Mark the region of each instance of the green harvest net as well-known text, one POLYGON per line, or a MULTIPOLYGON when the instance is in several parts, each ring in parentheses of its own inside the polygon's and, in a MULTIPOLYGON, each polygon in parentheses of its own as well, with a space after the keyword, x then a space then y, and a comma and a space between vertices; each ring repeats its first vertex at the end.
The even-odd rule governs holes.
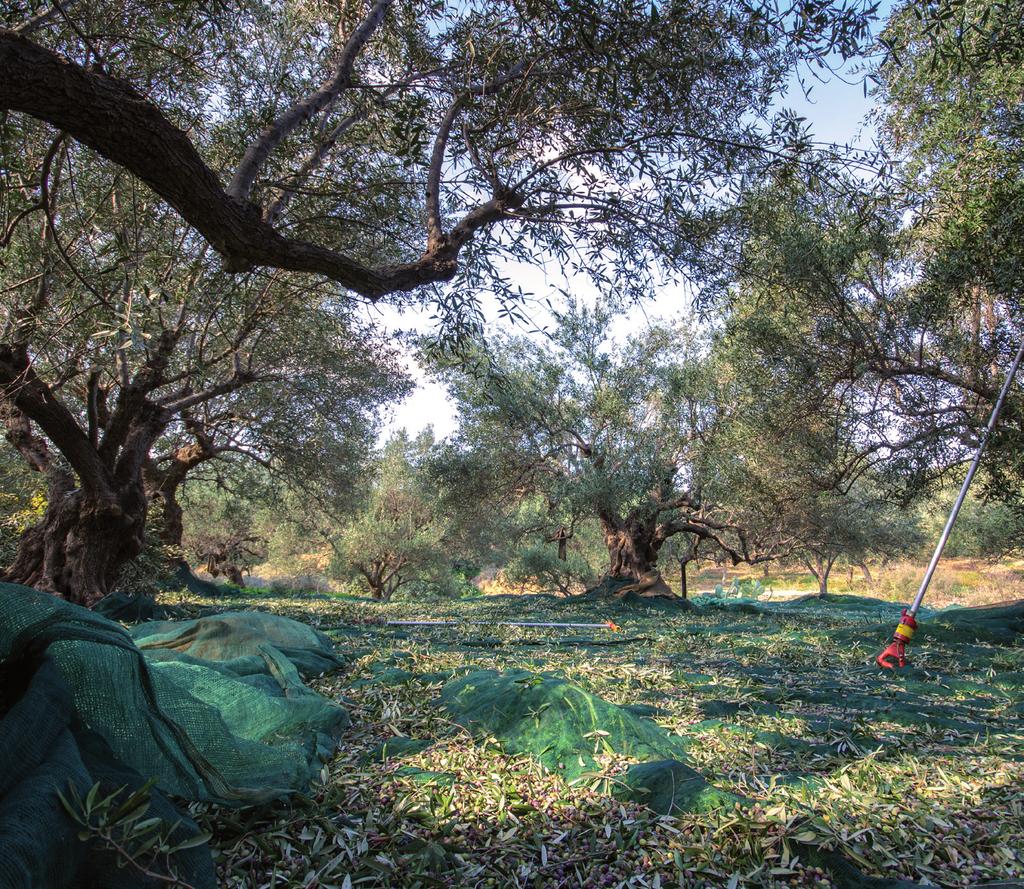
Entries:
POLYGON ((714 789, 700 774, 678 760, 686 758, 688 739, 672 734, 654 722, 592 694, 560 677, 521 671, 503 673, 481 669, 446 684, 440 697, 456 722, 476 734, 495 738, 506 751, 533 756, 545 766, 571 780, 601 769, 596 757, 605 752, 641 761, 631 767, 612 790, 616 797, 643 803, 661 814, 704 811, 735 803, 740 797, 714 789))
POLYGON ((685 739, 670 734, 651 720, 639 718, 623 708, 610 703, 561 678, 522 671, 499 673, 488 669, 473 672, 447 684, 442 691, 442 700, 455 721, 473 733, 492 736, 509 752, 531 754, 549 769, 572 779, 599 768, 595 756, 602 753, 614 753, 633 759, 669 759, 686 755, 685 739))
MULTIPOLYGON (((105 795, 125 786, 135 790, 152 778, 156 783, 149 814, 173 822, 180 818, 162 795, 233 805, 263 803, 304 787, 349 721, 347 711, 304 687, 299 673, 315 674, 339 665, 328 640, 316 631, 283 617, 256 613, 224 614, 192 621, 142 624, 129 633, 105 617, 26 587, 0 583, 0 800, 0 885, 5 889, 49 889, 54 886, 122 889, 161 884, 131 866, 119 867, 117 852, 106 852, 103 842, 78 840, 78 827, 65 812, 57 793, 84 798, 97 782, 105 795)), ((178 853, 172 865, 176 875, 198 889, 215 886, 208 849, 201 845, 178 853)), ((197 830, 183 818, 174 838, 178 842, 197 830)))
MULTIPOLYGON (((440 697, 453 720, 479 738, 494 738, 507 753, 529 755, 568 779, 597 777, 601 770, 597 756, 609 752, 636 761, 611 784, 611 794, 620 800, 640 803, 663 815, 685 815, 746 806, 751 801, 716 788, 686 762, 688 748, 696 739, 673 734, 641 715, 641 708, 616 706, 553 674, 535 674, 520 670, 505 672, 478 670, 446 683, 440 697)), ((915 884, 896 878, 867 876, 840 852, 794 841, 794 850, 804 861, 827 870, 834 884, 842 889, 909 889, 915 884)), ((780 737, 769 739, 780 747, 786 742, 799 748, 800 741, 780 737)), ((707 729, 715 719, 690 727, 707 729)))

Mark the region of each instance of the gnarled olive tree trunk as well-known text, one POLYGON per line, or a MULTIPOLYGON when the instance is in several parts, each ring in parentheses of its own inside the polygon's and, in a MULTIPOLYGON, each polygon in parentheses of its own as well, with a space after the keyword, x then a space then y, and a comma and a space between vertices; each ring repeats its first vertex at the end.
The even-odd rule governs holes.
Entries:
POLYGON ((76 486, 69 473, 59 472, 50 480, 48 505, 41 522, 23 533, 15 559, 4 574, 4 579, 54 593, 72 602, 88 607, 110 592, 124 564, 136 556, 142 549, 146 512, 146 500, 141 483, 131 484, 118 491, 98 495, 76 486))
POLYGON ((606 577, 613 582, 626 582, 624 589, 646 596, 657 596, 674 597, 674 593, 661 576, 657 568, 658 552, 666 539, 656 522, 646 522, 632 517, 621 519, 609 513, 602 513, 600 519, 604 540, 609 553, 609 567, 606 577))
POLYGON ((231 379, 196 394, 187 390, 161 398, 153 396, 164 384, 169 361, 182 330, 165 330, 152 344, 147 357, 133 378, 123 372, 105 389, 98 370, 90 374, 84 422, 64 404, 58 393, 37 375, 26 343, 0 344, 0 403, 8 441, 16 447, 32 469, 48 474, 50 499, 41 522, 23 534, 16 557, 2 579, 30 585, 88 607, 110 592, 124 564, 141 552, 148 502, 142 472, 152 446, 177 414, 213 396, 244 384, 250 377, 236 372, 231 379), (108 393, 116 390, 116 396, 108 406, 108 393), (51 446, 60 454, 60 461, 51 455, 51 446), (45 436, 36 435, 34 423, 45 436))

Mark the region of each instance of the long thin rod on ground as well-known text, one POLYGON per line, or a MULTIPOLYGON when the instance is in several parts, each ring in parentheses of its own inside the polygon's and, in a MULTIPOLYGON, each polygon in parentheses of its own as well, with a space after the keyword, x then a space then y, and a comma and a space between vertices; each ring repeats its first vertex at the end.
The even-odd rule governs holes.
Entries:
POLYGON ((466 625, 484 625, 530 627, 561 627, 584 628, 603 628, 608 629, 613 628, 612 622, 594 623, 528 622, 482 621, 430 621, 399 620, 385 622, 390 626, 443 626, 466 625))
POLYGON ((1024 341, 1022 341, 991 412, 987 425, 982 434, 973 459, 943 530, 916 596, 908 613, 913 617, 917 614, 969 488, 979 466, 984 449, 993 430, 1024 354, 1024 341))

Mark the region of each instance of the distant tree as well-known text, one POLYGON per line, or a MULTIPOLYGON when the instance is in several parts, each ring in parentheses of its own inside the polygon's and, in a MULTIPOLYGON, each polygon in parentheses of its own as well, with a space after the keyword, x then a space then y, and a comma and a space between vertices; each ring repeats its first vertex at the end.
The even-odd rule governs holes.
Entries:
POLYGON ((870 559, 881 556, 884 560, 918 551, 923 541, 915 513, 899 508, 861 482, 844 496, 833 492, 823 492, 796 505, 790 513, 793 526, 789 529, 794 540, 793 553, 800 558, 818 583, 819 595, 827 595, 830 575, 837 562, 844 560, 853 566, 866 566, 870 559))
POLYGON ((594 585, 599 579, 606 555, 602 534, 597 522, 592 520, 579 523, 570 530, 564 525, 559 525, 553 534, 540 534, 528 528, 521 530, 521 543, 512 550, 501 572, 503 578, 510 583, 526 588, 556 593, 566 596, 580 593, 594 585))
POLYGON ((248 490, 236 493, 213 484, 196 483, 188 486, 183 521, 182 547, 189 560, 200 564, 214 577, 222 576, 237 586, 245 587, 244 573, 266 558, 267 540, 259 532, 256 523, 258 503, 248 490))
POLYGON ((524 338, 496 340, 469 371, 459 365, 442 373, 459 408, 459 428, 450 447, 452 471, 483 477, 465 487, 492 504, 540 495, 549 506, 547 536, 552 540, 569 517, 598 519, 608 555, 607 577, 619 583, 643 581, 652 594, 672 594, 655 569, 660 548, 674 535, 685 534, 708 540, 735 562, 760 560, 774 543, 773 529, 748 527, 735 521, 741 510, 732 508, 722 481, 730 471, 740 471, 735 456, 716 448, 716 439, 728 422, 729 395, 716 385, 717 375, 704 345, 682 325, 655 325, 614 346, 609 336, 613 313, 606 307, 591 309, 576 306, 556 317, 556 326, 542 345, 524 338))
POLYGON ((30 527, 38 523, 46 507, 46 485, 43 477, 28 466, 16 450, 5 443, 0 443, 0 563, 9 564, 15 557, 21 535, 30 527))
POLYGON ((659 558, 674 561, 678 567, 679 585, 679 597, 684 598, 689 598, 689 589, 687 575, 688 566, 692 563, 699 563, 701 544, 706 540, 696 535, 682 534, 670 538, 663 547, 659 558))
MULTIPOLYGON (((1018 555, 1024 548, 1024 517, 1018 500, 1007 497, 991 498, 985 496, 984 489, 992 484, 983 478, 979 490, 970 492, 959 515, 945 550, 946 555, 953 557, 997 560, 1018 555)), ((946 520, 957 490, 952 485, 937 492, 922 505, 921 522, 929 540, 937 539, 946 520)))
POLYGON ((411 441, 403 431, 388 442, 370 473, 361 502, 346 522, 335 545, 337 560, 342 573, 355 573, 373 598, 388 602, 398 590, 415 583, 426 584, 445 580, 444 574, 451 572, 454 559, 445 539, 447 521, 440 508, 436 493, 429 484, 423 466, 433 444, 432 432, 427 431, 411 441))

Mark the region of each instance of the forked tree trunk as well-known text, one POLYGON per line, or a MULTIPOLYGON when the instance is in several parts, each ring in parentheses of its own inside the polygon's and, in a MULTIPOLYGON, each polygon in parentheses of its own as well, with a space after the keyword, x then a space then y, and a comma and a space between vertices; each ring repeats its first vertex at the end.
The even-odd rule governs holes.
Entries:
POLYGON ((379 601, 389 601, 393 594, 400 584, 400 577, 399 573, 406 563, 405 558, 399 560, 397 564, 391 565, 385 562, 374 562, 355 566, 366 580, 372 599, 379 601))
POLYGON ((139 554, 142 548, 146 513, 146 500, 141 484, 127 488, 115 499, 102 500, 75 487, 69 475, 62 474, 51 481, 49 503, 40 523, 23 533, 15 559, 4 575, 4 579, 54 593, 76 604, 89 607, 111 591, 125 563, 139 554))
POLYGON ((828 579, 837 557, 828 557, 816 556, 813 562, 809 559, 805 561, 806 566, 818 582, 819 588, 818 595, 824 598, 828 593, 828 579))

